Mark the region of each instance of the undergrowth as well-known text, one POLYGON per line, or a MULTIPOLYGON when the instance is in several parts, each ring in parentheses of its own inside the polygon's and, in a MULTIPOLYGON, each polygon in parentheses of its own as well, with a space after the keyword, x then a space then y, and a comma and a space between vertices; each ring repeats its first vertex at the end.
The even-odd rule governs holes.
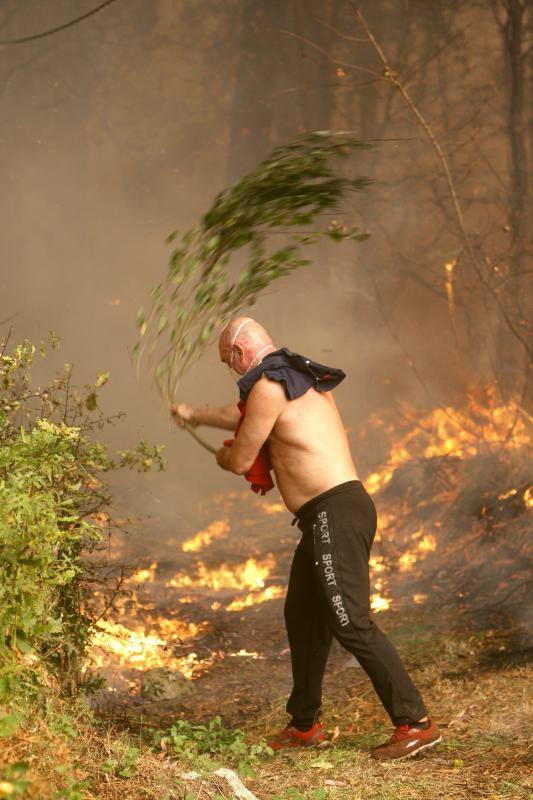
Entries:
MULTIPOLYGON (((109 378, 109 373, 100 373, 92 383, 78 389, 72 382, 72 366, 68 364, 43 387, 36 386, 33 377, 35 359, 43 359, 58 346, 58 339, 52 332, 48 340, 36 346, 26 339, 10 347, 11 334, 0 345, 0 741, 3 753, 9 752, 10 742, 20 731, 29 736, 42 725, 51 742, 72 738, 75 729, 68 707, 58 716, 50 710, 53 698, 77 696, 81 690, 91 688, 92 678, 83 672, 86 652, 98 613, 92 601, 96 585, 104 600, 118 589, 110 574, 103 578, 97 555, 104 531, 110 528, 109 498, 104 475, 114 469, 135 468, 144 472, 154 466, 163 469, 162 448, 141 441, 135 448, 112 453, 96 439, 102 429, 122 415, 106 415, 99 409, 99 395, 109 378)), ((14 795, 31 796, 30 763, 16 758, 3 760, 0 797, 14 795)), ((73 800, 83 796, 83 780, 68 778, 69 766, 62 760, 55 768, 61 786, 58 796, 73 800)))
POLYGON ((244 730, 237 728, 232 729, 225 727, 220 717, 216 716, 207 725, 195 725, 180 719, 166 731, 154 731, 153 738, 155 746, 168 753, 195 764, 196 768, 205 763, 201 757, 209 754, 207 765, 211 769, 213 760, 233 765, 241 776, 245 777, 254 775, 253 766, 263 758, 273 756, 273 751, 263 739, 254 744, 248 744, 244 730))
POLYGON ((111 530, 110 497, 105 484, 105 474, 115 469, 134 468, 140 471, 163 467, 161 448, 141 441, 135 448, 112 453, 96 439, 100 431, 122 415, 106 416, 99 408, 99 395, 110 375, 103 372, 80 390, 72 384, 72 368, 69 364, 43 388, 33 385, 33 362, 58 346, 57 336, 50 334, 49 341, 36 347, 28 339, 9 348, 9 338, 0 344, 0 798, 16 797, 49 800, 80 800, 101 796, 122 798, 125 785, 129 796, 185 799, 189 794, 181 772, 192 767, 210 775, 219 765, 231 766, 243 776, 251 776, 257 763, 273 754, 264 741, 248 744, 243 730, 226 728, 218 716, 205 726, 179 720, 166 731, 146 730, 139 735, 104 725, 90 709, 86 698, 99 683, 86 670, 86 653, 99 611, 91 598, 97 585, 100 605, 120 589, 108 569, 102 573, 97 554, 104 533, 111 530))

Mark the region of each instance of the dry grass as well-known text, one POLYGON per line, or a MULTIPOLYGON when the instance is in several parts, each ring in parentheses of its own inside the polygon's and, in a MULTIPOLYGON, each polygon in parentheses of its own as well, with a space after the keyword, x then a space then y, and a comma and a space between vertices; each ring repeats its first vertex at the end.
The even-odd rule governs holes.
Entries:
MULTIPOLYGON (((531 691, 531 668, 511 653, 506 656, 502 636, 491 633, 438 634, 435 629, 404 617, 393 635, 444 734, 444 742, 429 754, 401 763, 386 765, 372 763, 367 750, 388 734, 388 722, 362 670, 335 659, 326 683, 327 697, 322 718, 329 729, 339 731, 332 748, 323 751, 281 753, 258 765, 255 777, 244 782, 260 800, 441 800, 480 798, 488 800, 524 800, 532 795, 530 748, 532 712, 531 691), (503 664, 498 654, 508 659, 503 664)), ((38 717, 0 747, 0 769, 16 761, 27 761, 31 788, 17 796, 42 800, 61 798, 68 800, 138 800, 152 798, 159 800, 200 800, 233 797, 225 782, 208 774, 214 764, 206 759, 201 764, 181 763, 150 748, 139 731, 121 731, 107 724, 94 725, 84 705, 74 706, 54 700, 48 711, 48 723, 38 717), (192 768, 199 769, 205 778, 186 781, 182 774, 192 768), (130 776, 118 774, 131 762, 132 747, 136 754, 130 776)), ((286 722, 282 697, 247 726, 251 741, 262 738, 286 722)))
MULTIPOLYGON (((68 800, 87 799, 125 800, 125 798, 180 797, 177 790, 183 786, 178 765, 163 763, 163 754, 156 754, 143 744, 142 740, 108 726, 104 728, 93 724, 87 711, 81 706, 53 700, 53 708, 48 708, 48 721, 41 715, 23 725, 12 739, 0 746, 0 780, 6 777, 5 769, 17 762, 24 762, 30 766, 24 777, 28 785, 26 790, 15 791, 14 796, 42 800, 61 798, 68 800), (122 765, 128 763, 128 756, 133 747, 140 750, 136 759, 135 774, 128 778, 117 775, 122 765), (116 761, 118 767, 114 770, 107 767, 116 761)), ((0 798, 12 796, 0 789, 0 798)))
MULTIPOLYGON (((531 665, 521 663, 521 653, 508 652, 510 639, 493 631, 444 635, 405 617, 393 636, 442 731, 444 742, 428 753, 401 763, 384 765, 373 762, 368 753, 370 748, 388 736, 390 724, 362 671, 355 667, 345 671, 340 681, 335 680, 332 696, 324 706, 323 720, 329 729, 339 731, 334 747, 322 752, 285 752, 264 766, 250 785, 260 800, 291 797, 291 788, 297 789, 295 796, 313 800, 325 790, 327 800, 462 800, 481 798, 488 800, 519 800, 531 797, 533 788, 531 754, 533 704, 531 665)), ((284 720, 282 699, 254 727, 256 735, 263 735, 284 720)))
POLYGON ((324 720, 331 727, 339 726, 340 734, 333 748, 320 754, 311 752, 284 753, 262 769, 252 787, 259 798, 290 797, 290 788, 295 786, 303 797, 313 798, 312 790, 324 787, 330 800, 412 800, 423 797, 427 800, 461 800, 475 797, 508 800, 529 797, 533 784, 527 784, 527 776, 531 774, 530 749, 528 742, 528 727, 531 723, 530 669, 523 667, 510 668, 496 673, 487 672, 477 678, 473 675, 452 679, 435 677, 435 668, 429 668, 417 676, 432 709, 436 709, 445 740, 432 752, 407 761, 388 765, 376 764, 369 758, 368 749, 386 736, 387 725, 371 697, 330 703, 325 707, 324 720))

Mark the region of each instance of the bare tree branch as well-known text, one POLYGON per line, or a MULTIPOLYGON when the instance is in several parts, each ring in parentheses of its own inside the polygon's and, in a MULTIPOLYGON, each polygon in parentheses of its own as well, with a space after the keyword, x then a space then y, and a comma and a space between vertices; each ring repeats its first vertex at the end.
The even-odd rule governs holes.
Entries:
POLYGON ((75 25, 81 21, 95 14, 104 8, 112 4, 116 0, 106 0, 103 3, 82 15, 68 22, 45 31, 31 35, 14 39, 0 40, 0 45, 20 44, 29 42, 44 38, 53 34, 59 32, 75 25))
POLYGON ((479 262, 466 226, 461 205, 456 190, 454 181, 448 160, 435 134, 390 63, 380 45, 369 28, 364 17, 356 4, 352 2, 354 13, 359 24, 368 37, 384 68, 384 78, 397 88, 417 122, 422 128, 436 153, 444 173, 458 226, 477 276, 484 287, 493 299, 510 331, 522 345, 529 358, 533 358, 533 350, 528 341, 512 320, 501 300, 495 287, 486 279, 482 268, 479 262))

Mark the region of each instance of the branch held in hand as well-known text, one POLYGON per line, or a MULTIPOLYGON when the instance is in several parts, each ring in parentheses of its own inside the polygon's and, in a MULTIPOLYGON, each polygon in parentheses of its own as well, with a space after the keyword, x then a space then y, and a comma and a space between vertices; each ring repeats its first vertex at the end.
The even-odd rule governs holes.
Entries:
POLYGON ((196 226, 188 230, 180 238, 175 231, 166 240, 175 246, 165 277, 151 292, 151 306, 147 314, 142 308, 138 314, 139 339, 132 352, 137 361, 146 353, 160 393, 167 403, 173 401, 180 380, 227 321, 245 308, 253 305, 261 294, 273 281, 311 262, 300 254, 303 247, 315 244, 324 234, 335 241, 367 239, 367 235, 354 227, 350 228, 332 222, 324 232, 309 229, 322 215, 336 211, 347 193, 364 189, 371 182, 365 177, 348 178, 336 174, 331 164, 333 159, 346 157, 350 152, 371 148, 370 143, 359 140, 351 134, 323 131, 308 134, 276 149, 250 173, 232 187, 218 194, 211 207, 196 226), (272 246, 273 233, 284 234, 284 246, 272 246), (237 255, 242 266, 234 268, 237 255))

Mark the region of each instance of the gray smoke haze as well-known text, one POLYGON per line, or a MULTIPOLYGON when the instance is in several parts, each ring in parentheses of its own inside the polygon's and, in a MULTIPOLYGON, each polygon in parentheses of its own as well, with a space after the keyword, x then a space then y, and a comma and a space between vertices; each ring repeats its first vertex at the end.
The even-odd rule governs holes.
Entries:
MULTIPOLYGON (((273 146, 303 131, 325 127, 352 128, 367 138, 392 139, 348 169, 377 178, 375 186, 353 203, 357 219, 373 235, 367 243, 320 250, 313 266, 275 285, 252 312, 270 330, 275 342, 346 370, 348 377, 336 394, 352 439, 369 414, 405 401, 420 405, 430 403, 385 322, 392 323, 435 397, 446 402, 465 389, 467 370, 455 354, 444 285, 443 263, 458 252, 457 236, 441 230, 449 223, 447 201, 435 177, 438 167, 407 112, 377 81, 361 82, 361 74, 337 63, 357 59, 365 67, 372 55, 363 47, 354 55, 331 28, 354 34, 348 6, 342 2, 192 2, 188 0, 117 0, 112 5, 68 30, 32 43, 0 47, 1 148, 3 177, 0 288, 0 319, 14 318, 15 338, 43 339, 51 327, 63 340, 57 363, 74 362, 77 383, 93 380, 98 372, 110 370, 111 382, 102 393, 103 409, 126 411, 126 421, 104 436, 112 444, 126 447, 142 438, 166 444, 168 472, 147 477, 123 476, 115 482, 116 504, 122 515, 143 515, 147 533, 175 530, 177 537, 199 527, 198 502, 215 491, 241 487, 240 479, 222 472, 190 437, 172 428, 145 373, 138 383, 128 353, 136 338, 135 315, 164 271, 169 251, 163 241, 170 231, 192 224, 230 179, 240 176, 273 146), (373 280, 382 285, 384 309, 378 307, 373 280)), ((468 25, 470 56, 454 44, 441 71, 414 88, 449 147, 463 145, 457 166, 464 168, 502 107, 499 94, 483 113, 479 86, 489 85, 503 62, 494 21, 479 3, 467 4, 453 24, 442 2, 431 20, 420 4, 407 3, 406 20, 384 0, 362 5, 397 59, 406 60, 417 45, 419 61, 436 49, 438 43, 468 25), (437 105, 430 101, 436 79, 444 81, 437 105), (434 43, 426 42, 427 26, 433 26, 434 43), (469 90, 480 105, 465 105, 469 90)), ((28 0, 24 5, 11 0, 0 9, 2 39, 44 31, 92 8, 89 0, 28 0)), ((184 381, 181 398, 194 404, 230 402, 236 394, 213 349, 184 381)), ((493 170, 474 162, 464 182, 476 220, 482 218, 495 193, 494 171, 505 170, 506 144, 497 132, 487 148, 493 170)), ((481 373, 488 360, 482 347, 475 357, 481 373)), ((206 434, 216 443, 223 437, 214 432, 206 434)), ((466 332, 468 314, 458 324, 466 332)))

